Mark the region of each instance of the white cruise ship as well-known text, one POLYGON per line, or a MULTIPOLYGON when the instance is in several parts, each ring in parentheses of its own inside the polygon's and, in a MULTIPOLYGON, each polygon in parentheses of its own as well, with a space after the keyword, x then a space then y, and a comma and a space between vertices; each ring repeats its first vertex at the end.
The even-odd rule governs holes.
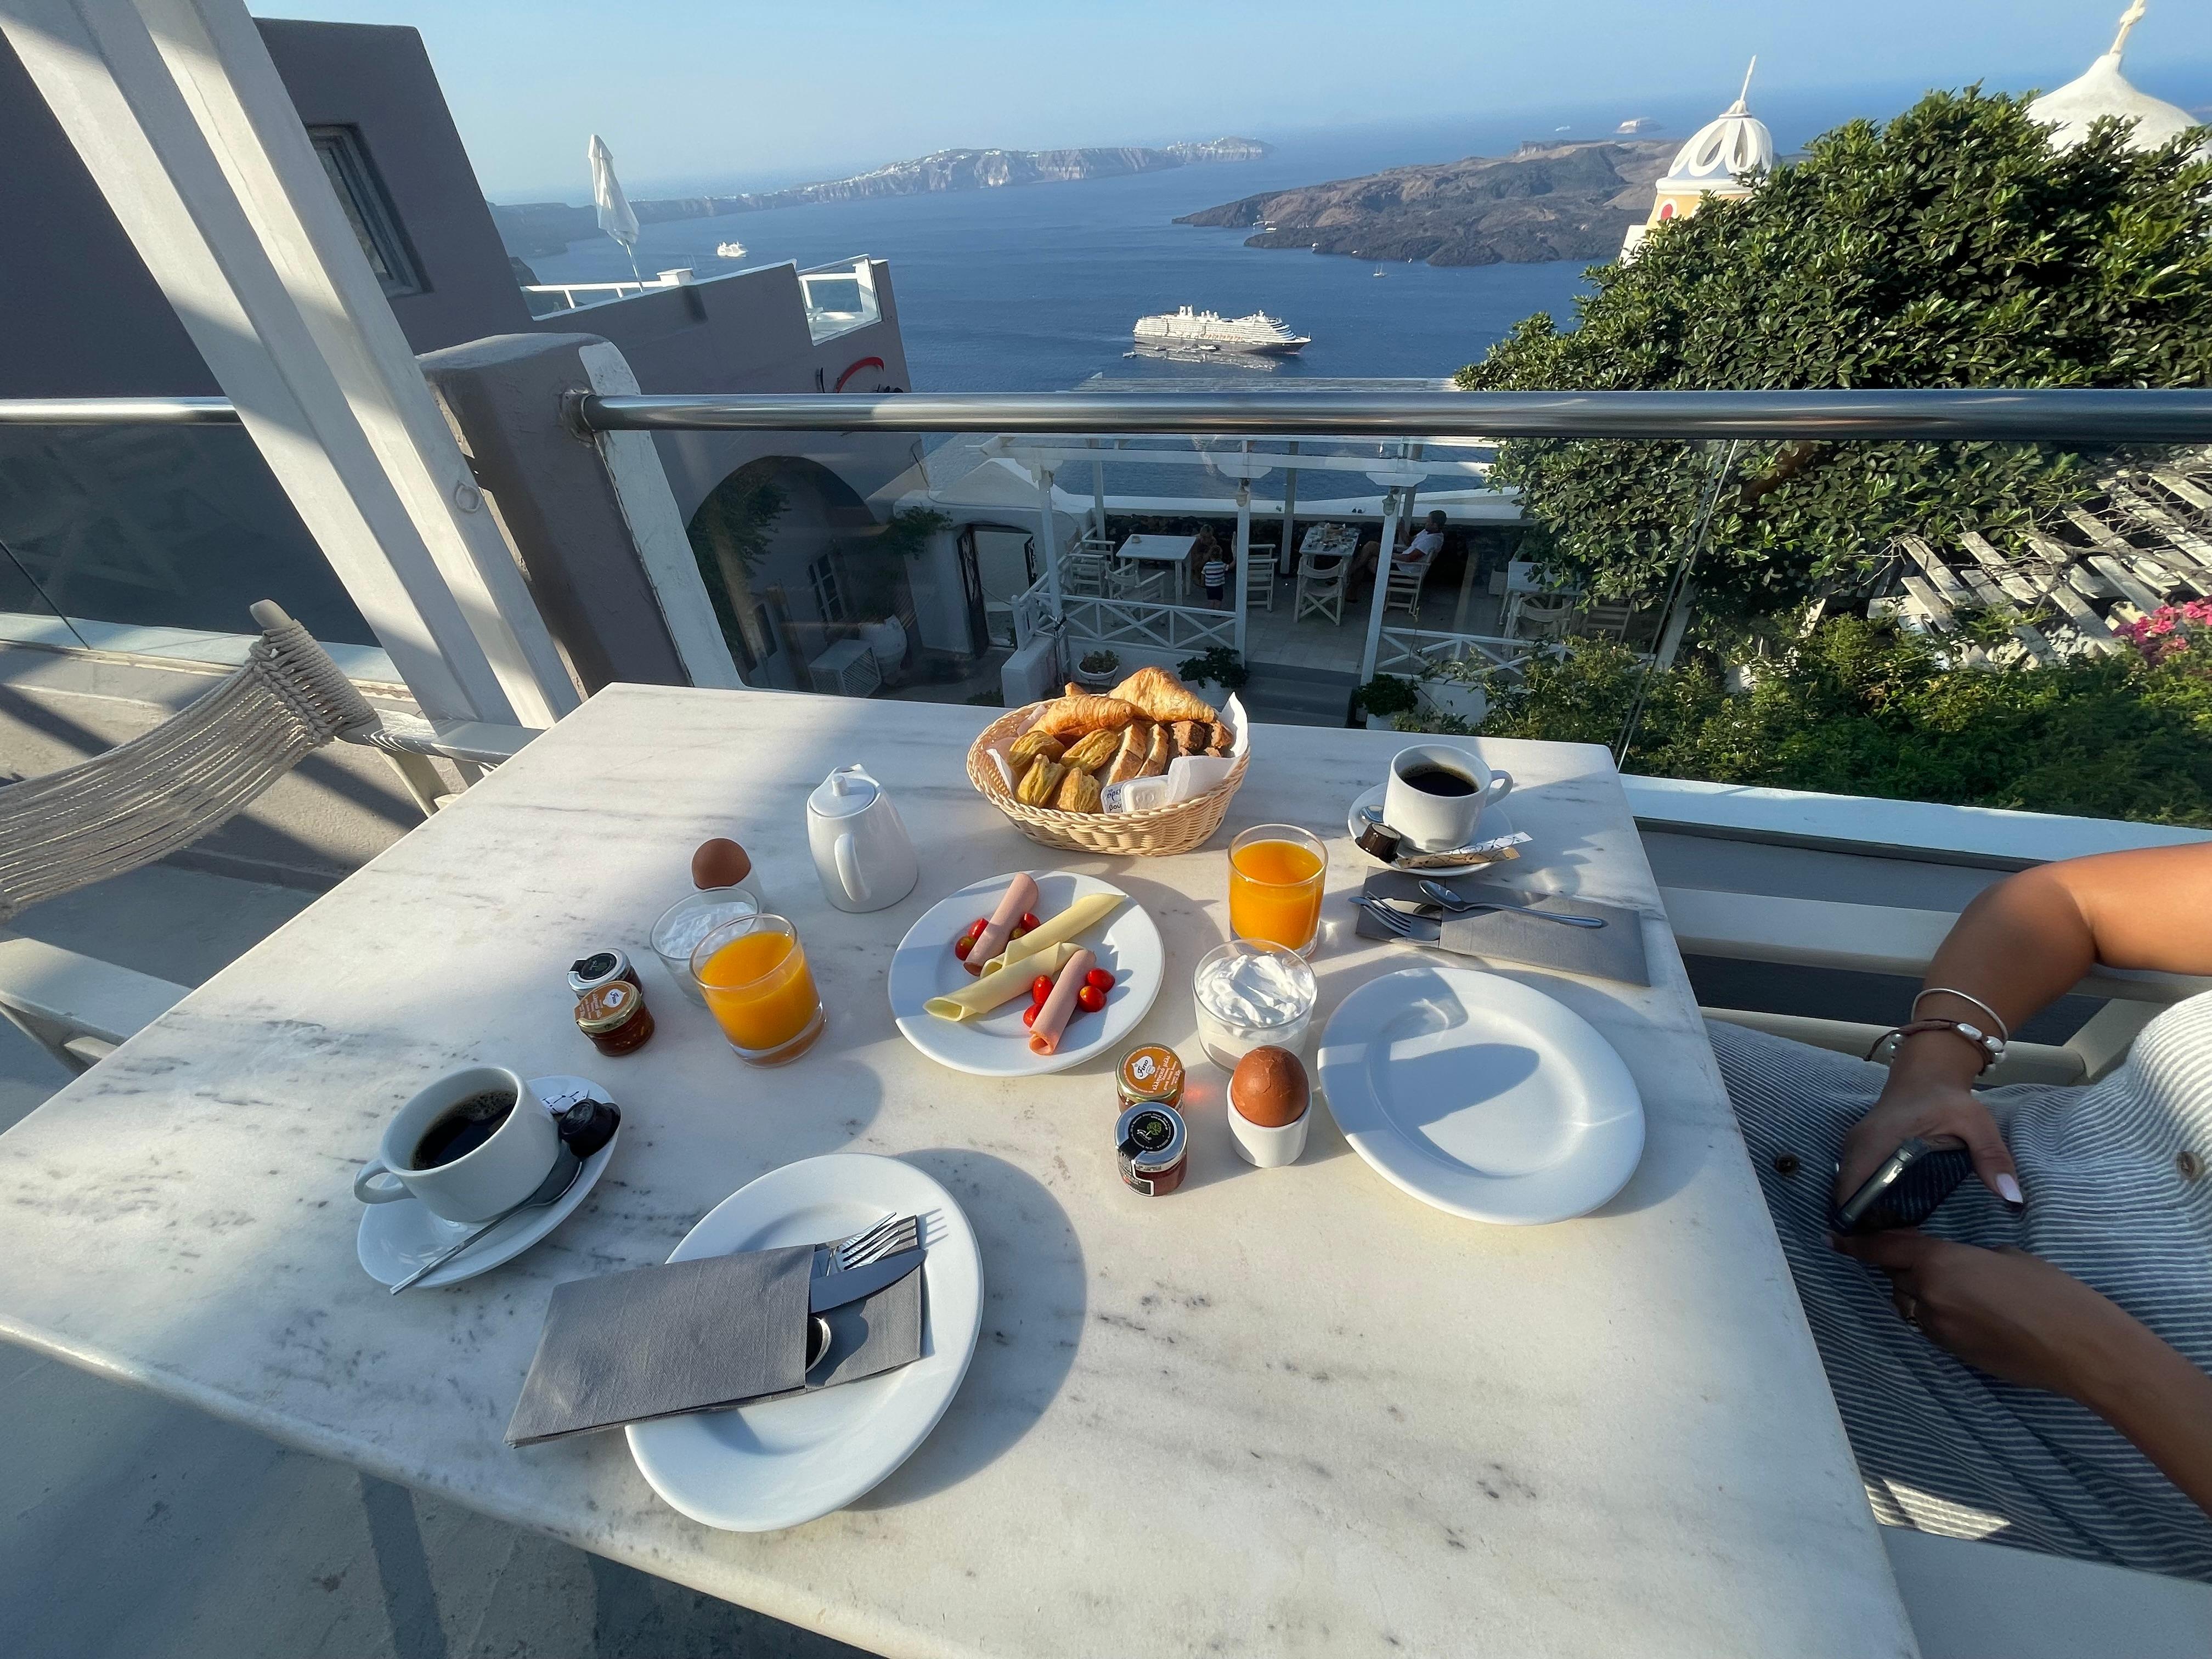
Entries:
POLYGON ((738 259, 746 256, 747 249, 742 242, 732 240, 720 243, 714 250, 718 257, 727 259, 738 259))
POLYGON ((1213 311, 1198 312, 1185 305, 1174 313, 1146 316, 1138 319, 1133 331, 1136 341, 1151 345, 1285 356, 1297 353, 1311 342, 1309 337, 1293 335, 1279 319, 1258 312, 1238 319, 1224 319, 1213 311))

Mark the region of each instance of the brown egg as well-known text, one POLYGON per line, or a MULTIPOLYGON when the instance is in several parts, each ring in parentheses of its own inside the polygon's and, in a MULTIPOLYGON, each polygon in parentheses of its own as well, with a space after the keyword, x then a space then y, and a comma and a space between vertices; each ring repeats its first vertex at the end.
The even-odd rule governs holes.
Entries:
POLYGON ((696 887, 702 890, 734 885, 744 879, 751 871, 751 860, 742 846, 732 840, 718 837, 702 842, 691 860, 691 875, 696 887))
POLYGON ((1261 1127, 1281 1127, 1297 1121, 1306 1113, 1309 1098, 1309 1083, 1304 1067, 1294 1053, 1277 1046, 1263 1046, 1249 1051, 1237 1065, 1229 1085, 1228 1097, 1232 1109, 1249 1121, 1261 1127))

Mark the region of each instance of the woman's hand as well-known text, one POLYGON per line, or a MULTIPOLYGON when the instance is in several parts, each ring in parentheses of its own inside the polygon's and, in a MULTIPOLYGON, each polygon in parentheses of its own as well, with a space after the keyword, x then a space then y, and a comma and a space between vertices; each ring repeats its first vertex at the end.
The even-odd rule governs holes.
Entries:
POLYGON ((1835 1248, 1887 1273, 1899 1312, 1931 1340, 1976 1368, 2014 1382, 2085 1401, 2100 1395, 2105 1380, 2100 1370, 2128 1347, 2141 1327, 2109 1299, 2041 1258, 2014 1249, 1987 1249, 1902 1230, 1832 1239, 1835 1248))
MULTIPOLYGON (((1846 1136, 1838 1156, 1836 1200, 1839 1204, 1850 1196, 1907 1138, 1950 1136, 1966 1143, 1980 1180, 2003 1201, 2016 1207, 2025 1202, 2012 1157, 1991 1114, 1961 1077, 1914 1062, 1917 1057, 1909 1050, 1898 1055, 1889 1080, 1874 1109, 1846 1136)), ((1948 1033, 1934 1031, 1909 1042, 1947 1042, 1967 1055, 1971 1077, 1972 1052, 1948 1033)), ((1938 1063, 1955 1068, 1956 1058, 1936 1052, 1938 1063)))

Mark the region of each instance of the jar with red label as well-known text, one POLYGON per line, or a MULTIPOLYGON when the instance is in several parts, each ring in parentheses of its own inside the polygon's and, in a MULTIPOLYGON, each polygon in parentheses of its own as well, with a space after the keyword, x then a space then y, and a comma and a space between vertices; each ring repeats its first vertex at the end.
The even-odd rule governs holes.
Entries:
POLYGON ((589 989, 576 1001, 574 1016, 579 1030, 590 1039, 601 1054, 611 1056, 627 1054, 642 1046, 654 1034, 654 1022, 638 985, 629 980, 617 980, 589 989))

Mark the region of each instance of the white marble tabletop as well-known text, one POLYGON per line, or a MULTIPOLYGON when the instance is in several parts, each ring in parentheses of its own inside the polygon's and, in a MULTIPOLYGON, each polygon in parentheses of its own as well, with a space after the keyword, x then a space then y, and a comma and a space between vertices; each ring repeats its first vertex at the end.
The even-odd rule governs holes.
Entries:
MULTIPOLYGON (((896 1036, 884 999, 891 944, 942 893, 990 873, 1058 861, 1111 875, 1158 918, 1170 978, 1140 1033, 1198 1059, 1187 975, 1225 929, 1225 841, 1175 860, 1061 860, 1022 838, 965 783, 962 756, 984 712, 920 703, 614 687, 198 991, 0 1139, 0 1333, 332 1456, 873 1650, 913 1656, 1911 1655, 1914 1644, 1608 757, 1598 748, 1483 742, 1521 781, 1509 811, 1536 840, 1523 879, 1638 908, 1646 915, 1652 989, 1524 972, 1613 1039, 1644 1093, 1649 1145, 1632 1184, 1597 1215, 1549 1228, 1492 1228, 1407 1200, 1352 1154, 1322 1114, 1296 1167, 1254 1171, 1231 1151, 1217 1074, 1200 1061, 1189 1097, 1194 1173, 1181 1193, 1147 1200, 1116 1180, 1107 1065, 1020 1084, 940 1071, 896 1036), (647 1488, 617 1433, 514 1451, 501 1438, 555 1283, 659 1261, 707 1208, 772 1166, 838 1149, 907 1157, 951 1187, 980 1234, 988 1296, 974 1366, 940 1426, 907 1465, 853 1508, 778 1535, 720 1534, 679 1517, 647 1488), (349 1178, 390 1112, 427 1079, 477 1059, 601 1079, 629 1113, 616 1161, 586 1206, 533 1252, 459 1287, 392 1298, 357 1267, 349 1178), (686 888, 689 851, 710 834, 738 837, 806 939, 834 1020, 813 1053, 781 1072, 745 1069, 649 958, 648 923, 686 888), (805 854, 802 797, 835 763, 862 760, 893 792, 921 850, 922 886, 890 911, 854 917, 826 907, 805 854), (632 1057, 599 1058, 571 1024, 564 964, 605 943, 640 957, 659 1033, 632 1057)), ((1264 726, 1228 824, 1302 821, 1330 841, 1332 935, 1316 954, 1324 1011, 1408 951, 1351 938, 1345 895, 1365 872, 1341 833, 1347 801, 1382 774, 1392 735, 1264 726)))

